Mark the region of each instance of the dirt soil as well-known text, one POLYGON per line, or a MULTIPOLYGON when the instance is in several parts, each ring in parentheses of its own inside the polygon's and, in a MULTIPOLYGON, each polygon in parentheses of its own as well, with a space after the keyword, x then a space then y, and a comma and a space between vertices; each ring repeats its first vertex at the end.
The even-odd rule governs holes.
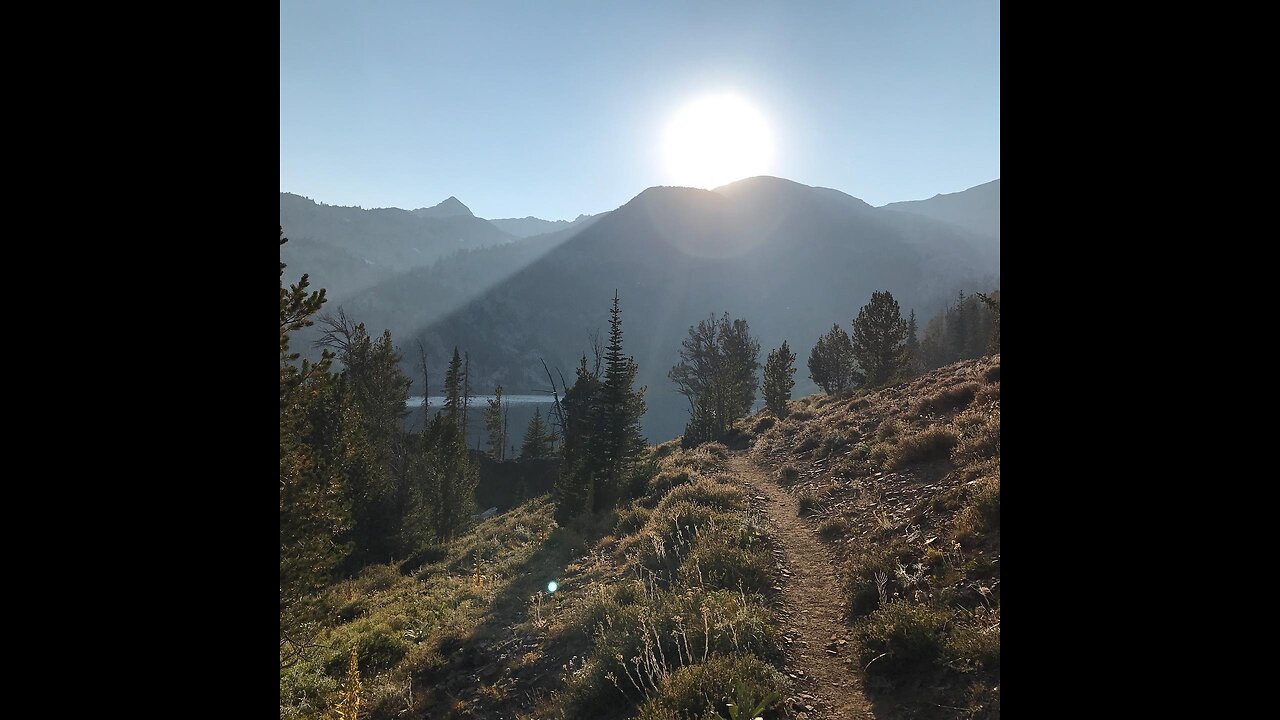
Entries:
POLYGON ((769 473, 743 454, 735 453, 729 457, 728 471, 749 488, 752 505, 762 510, 772 526, 779 546, 775 558, 782 580, 779 586, 781 595, 780 626, 787 647, 785 671, 795 681, 796 691, 786 702, 789 713, 799 720, 840 720, 874 717, 857 671, 855 649, 849 638, 849 627, 842 617, 839 564, 815 534, 815 530, 798 513, 798 500, 781 487, 769 473))

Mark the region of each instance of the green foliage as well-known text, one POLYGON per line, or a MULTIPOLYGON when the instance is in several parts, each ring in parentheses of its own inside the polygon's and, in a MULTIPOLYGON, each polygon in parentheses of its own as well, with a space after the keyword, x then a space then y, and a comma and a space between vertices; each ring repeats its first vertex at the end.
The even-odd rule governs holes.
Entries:
POLYGON ((557 518, 561 523, 582 512, 597 512, 611 508, 630 494, 636 481, 637 466, 646 445, 640 429, 640 418, 645 413, 644 388, 633 388, 638 368, 633 358, 623 356, 619 298, 615 293, 611 310, 609 343, 604 356, 605 365, 603 377, 587 369, 585 355, 581 361, 574 386, 567 390, 563 404, 566 420, 561 473, 554 490, 557 503, 557 518))
POLYGON ((542 419, 539 407, 535 409, 534 414, 530 421, 523 439, 520 458, 524 459, 550 457, 553 452, 553 446, 554 440, 550 428, 542 419))
POLYGON ((787 403, 790 399, 794 381, 796 355, 791 352, 785 340, 781 346, 768 354, 764 370, 763 391, 767 407, 780 419, 787 415, 787 403))
POLYGON ((869 664, 867 675, 898 673, 924 668, 942 657, 948 616, 946 611, 929 606, 899 600, 887 603, 861 621, 855 628, 855 636, 860 643, 863 664, 869 664))
POLYGON ((956 301, 929 320, 921 343, 921 359, 926 369, 933 369, 961 360, 980 357, 986 353, 999 352, 999 289, 989 295, 978 293, 967 296, 960 291, 956 301))
POLYGON ((866 374, 866 383, 874 387, 890 382, 902 376, 907 369, 910 359, 906 344, 908 327, 901 315, 898 303, 888 291, 876 291, 868 304, 862 307, 853 322, 852 346, 853 356, 866 374))
POLYGON ((669 372, 668 376, 676 385, 679 393, 685 396, 689 403, 690 418, 682 442, 686 448, 703 442, 724 440, 734 422, 748 413, 755 402, 759 348, 759 344, 751 335, 746 319, 732 319, 726 311, 719 321, 713 316, 689 328, 689 336, 682 341, 680 360, 669 372))
POLYGON ((832 329, 819 338, 812 350, 808 360, 810 378, 827 393, 835 393, 861 384, 864 379, 858 370, 854 359, 853 348, 849 335, 837 324, 833 324, 832 329))
POLYGON ((478 481, 478 469, 472 464, 461 432, 445 413, 441 413, 428 422, 422 433, 419 449, 411 465, 412 478, 411 509, 406 519, 408 543, 415 547, 433 541, 447 542, 468 526, 475 508, 475 488, 478 481))
POLYGON ((641 720, 656 720, 660 718, 718 718, 722 709, 731 717, 749 720, 756 714, 741 714, 740 708, 753 709, 761 713, 772 707, 780 697, 779 689, 786 688, 785 680, 779 672, 754 656, 736 653, 710 659, 706 662, 678 668, 662 681, 656 692, 641 708, 637 717, 641 720))
POLYGON ((494 397, 487 401, 487 406, 484 412, 484 422, 488 437, 489 453, 492 458, 500 461, 505 459, 506 445, 506 424, 502 397, 503 389, 501 385, 497 385, 494 390, 494 397))

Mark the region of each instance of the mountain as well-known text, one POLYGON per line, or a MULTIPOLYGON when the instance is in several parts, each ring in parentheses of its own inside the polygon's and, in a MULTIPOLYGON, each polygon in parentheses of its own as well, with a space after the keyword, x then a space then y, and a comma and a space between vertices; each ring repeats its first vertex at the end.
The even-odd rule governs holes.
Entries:
POLYGON ((281 260, 288 264, 285 280, 293 281, 303 272, 310 273, 313 287, 326 287, 330 298, 336 300, 362 290, 397 273, 433 263, 458 251, 508 243, 517 239, 475 216, 463 204, 452 197, 436 206, 412 212, 396 208, 367 209, 325 205, 291 193, 281 192, 280 197, 280 223, 290 242, 281 247, 281 260))
POLYGON ((565 230, 578 225, 596 216, 581 214, 573 221, 558 220, 554 221, 545 220, 531 216, 520 218, 490 219, 489 222, 501 230, 516 237, 523 238, 565 230))
POLYGON ((469 208, 454 196, 450 197, 438 204, 429 208, 419 208, 412 211, 414 215, 424 218, 444 218, 462 216, 475 217, 469 208))
POLYGON ((620 293, 625 350, 640 364, 639 384, 648 385, 645 430, 654 442, 682 432, 687 404, 666 378, 689 327, 712 314, 746 318, 764 354, 787 339, 799 356, 796 395, 814 390, 804 364, 815 339, 837 322, 846 327, 875 290, 890 289, 906 314, 913 307, 925 319, 960 290, 991 289, 997 282, 999 261, 982 236, 940 220, 875 207, 838 191, 771 177, 756 177, 711 190, 653 186, 443 317, 424 319, 423 304, 406 302, 398 280, 383 282, 360 296, 360 311, 388 313, 386 325, 404 348, 421 339, 428 349, 430 368, 442 368, 455 345, 471 353, 473 390, 487 393, 500 382, 509 393, 548 389, 541 359, 571 378, 581 354, 591 355, 590 335, 607 328, 607 309, 615 289, 620 293))
POLYGON ((938 195, 926 200, 897 202, 884 205, 882 209, 915 214, 955 224, 980 234, 992 237, 998 241, 1000 237, 1000 180, 996 179, 960 192, 938 195))

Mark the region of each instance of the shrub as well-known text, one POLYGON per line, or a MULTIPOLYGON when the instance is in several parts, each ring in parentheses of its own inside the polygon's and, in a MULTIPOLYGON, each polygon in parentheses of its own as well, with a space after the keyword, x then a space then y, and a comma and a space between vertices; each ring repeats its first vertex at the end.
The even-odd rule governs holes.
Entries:
POLYGON ((770 594, 775 584, 769 554, 759 547, 743 547, 724 531, 703 533, 682 565, 681 571, 686 585, 725 590, 742 590, 749 593, 770 594))
POLYGON ((959 542, 967 543, 998 531, 1000 526, 1000 481, 998 476, 980 480, 977 488, 954 519, 954 535, 959 542))
POLYGON ((757 434, 761 433, 773 427, 776 423, 776 418, 771 415, 765 415, 757 421, 753 427, 753 431, 757 434))
POLYGON ((944 644, 943 651, 949 666, 962 671, 977 669, 992 671, 998 670, 1000 662, 1000 610, 988 611, 984 608, 979 608, 963 621, 953 624, 944 644))
POLYGON ((843 516, 835 516, 825 520, 819 525, 818 532, 819 536, 828 541, 835 541, 847 535, 850 529, 848 521, 843 516))
POLYGON ((399 566, 399 572, 404 575, 409 575, 421 567, 444 560, 448 554, 448 547, 438 544, 430 544, 422 547, 408 556, 399 566))
POLYGON ((984 381, 991 384, 1000 382, 1000 374, 1001 366, 998 364, 987 368, 983 374, 984 381))
POLYGON ((746 507, 746 495, 739 487, 704 477, 699 477, 692 482, 675 488, 658 505, 659 511, 685 501, 710 507, 719 510, 740 510, 746 507))
POLYGON ((657 693, 645 702, 637 717, 641 720, 666 720, 670 718, 697 718, 718 717, 717 713, 729 714, 725 704, 730 702, 757 703, 773 697, 765 706, 765 711, 777 704, 777 698, 787 687, 784 676, 775 669, 758 658, 747 654, 736 653, 731 655, 713 657, 704 662, 679 668, 660 683, 657 693), (751 700, 740 700, 747 696, 751 700))
POLYGON ((802 516, 810 515, 817 509, 819 502, 819 497, 810 490, 803 490, 798 497, 798 514, 802 516))
POLYGON ((788 421, 794 424, 804 422, 810 420, 814 417, 813 413, 807 410, 799 409, 791 412, 788 417, 788 421))
POLYGON ((615 533, 620 536, 633 534, 646 524, 651 514, 651 510, 634 503, 617 511, 617 522, 615 526, 615 533))
POLYGON ((901 601, 893 601, 880 608, 859 622, 855 629, 855 635, 861 647, 863 664, 869 663, 867 674, 895 673, 923 668, 941 658, 946 639, 945 630, 948 618, 946 612, 929 606, 901 601))
POLYGON ((799 469, 793 464, 786 464, 780 468, 779 473, 780 479, 790 482, 794 482, 799 476, 799 469))
POLYGON ((895 570, 900 566, 914 563, 914 550, 900 539, 896 539, 887 545, 873 547, 864 551, 853 559, 847 570, 844 595, 847 610, 852 618, 863 617, 880 607, 881 601, 876 575, 882 573, 885 580, 885 595, 891 597, 894 592, 900 592, 904 590, 895 570))
MULTIPOLYGON (((403 640, 385 624, 368 627, 358 634, 355 641, 359 671, 366 676, 394 667, 406 655, 407 647, 403 640)), ((325 668, 327 675, 338 679, 346 676, 350 655, 349 645, 339 647, 331 657, 325 668)))
POLYGON ((912 464, 948 457, 951 450, 957 445, 958 437, 955 431, 948 426, 934 425, 922 431, 901 440, 894 450, 890 459, 891 469, 898 470, 912 464))
POLYGON ((976 382, 968 382, 946 388, 921 400, 915 410, 915 414, 940 414, 968 406, 973 400, 976 394, 983 386, 976 382))

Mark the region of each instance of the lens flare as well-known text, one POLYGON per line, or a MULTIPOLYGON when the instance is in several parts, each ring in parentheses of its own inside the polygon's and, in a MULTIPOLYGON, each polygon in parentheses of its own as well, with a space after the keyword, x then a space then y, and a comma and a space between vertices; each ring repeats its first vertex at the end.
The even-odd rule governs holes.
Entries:
POLYGON ((547 586, 548 593, 555 593, 558 588, 558 584, 554 581, 550 581, 547 586))

